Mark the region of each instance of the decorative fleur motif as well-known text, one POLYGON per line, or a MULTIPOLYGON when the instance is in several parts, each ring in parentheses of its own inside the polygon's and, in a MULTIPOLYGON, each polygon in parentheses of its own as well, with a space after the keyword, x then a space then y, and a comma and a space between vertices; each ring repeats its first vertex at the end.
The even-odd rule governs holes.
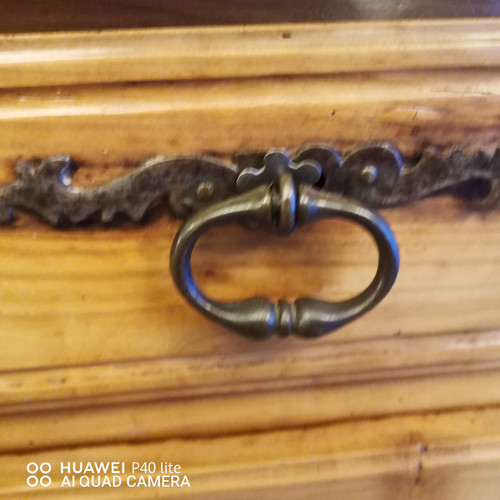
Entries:
POLYGON ((321 165, 313 159, 305 159, 297 163, 291 160, 289 153, 285 150, 281 149, 272 149, 264 157, 263 164, 260 168, 248 167, 242 170, 237 179, 237 187, 239 191, 246 191, 263 184, 271 184, 277 180, 279 176, 286 173, 290 173, 296 182, 304 184, 314 185, 320 180, 322 173, 321 165))

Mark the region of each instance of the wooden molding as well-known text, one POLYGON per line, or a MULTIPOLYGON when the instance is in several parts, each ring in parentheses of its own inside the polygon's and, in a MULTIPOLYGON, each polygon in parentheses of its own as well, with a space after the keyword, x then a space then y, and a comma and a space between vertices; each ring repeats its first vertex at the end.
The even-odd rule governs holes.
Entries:
POLYGON ((3 454, 0 458, 0 494, 13 499, 24 498, 33 491, 26 484, 26 464, 30 462, 49 462, 55 471, 52 475, 54 485, 46 490, 38 489, 37 498, 73 498, 90 493, 92 498, 121 499, 131 498, 150 499, 156 490, 142 488, 98 488, 90 490, 82 488, 58 488, 63 476, 57 471, 61 462, 123 461, 154 462, 171 461, 181 464, 183 473, 188 476, 192 488, 168 489, 168 498, 201 498, 212 500, 226 500, 235 498, 258 499, 264 495, 279 499, 332 498, 366 500, 377 498, 410 498, 420 500, 464 500, 472 498, 492 499, 498 491, 498 469, 500 465, 500 409, 492 408, 484 410, 455 411, 352 421, 297 429, 285 429, 235 435, 213 435, 190 439, 153 440, 149 442, 121 445, 107 445, 3 454))
POLYGON ((248 352, 237 352, 222 360, 218 354, 192 357, 180 356, 164 359, 131 360, 99 364, 4 372, 0 379, 0 414, 14 414, 20 412, 96 406, 121 403, 129 404, 166 399, 209 397, 235 397, 257 391, 268 393, 318 387, 344 387, 350 384, 390 381, 439 375, 454 375, 500 369, 500 331, 380 339, 318 345, 302 343, 291 348, 284 344, 273 353, 272 359, 267 359, 262 349, 252 349, 248 352))
POLYGON ((498 67, 500 19, 436 20, 308 24, 297 24, 159 29, 16 35, 0 35, 0 88, 172 80, 256 77, 286 75, 310 75, 399 70, 498 67))

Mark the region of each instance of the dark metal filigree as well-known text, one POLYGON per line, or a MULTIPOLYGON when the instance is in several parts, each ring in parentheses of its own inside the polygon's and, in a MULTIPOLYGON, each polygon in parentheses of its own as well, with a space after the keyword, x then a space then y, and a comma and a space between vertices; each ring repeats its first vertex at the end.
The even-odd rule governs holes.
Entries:
POLYGON ((500 201, 500 148, 492 155, 480 152, 465 156, 459 150, 445 156, 426 150, 417 158, 404 158, 391 143, 379 142, 364 145, 343 155, 326 144, 309 145, 290 158, 284 150, 271 150, 266 156, 266 152, 246 152, 235 155, 233 164, 208 155, 173 157, 157 157, 147 161, 126 175, 101 186, 85 189, 72 186, 71 179, 76 166, 68 156, 47 157, 36 165, 32 162, 20 162, 15 166, 16 180, 0 187, 0 222, 5 223, 13 219, 13 208, 28 209, 53 225, 66 222, 78 223, 96 216, 105 224, 121 213, 138 222, 157 201, 165 200, 174 214, 183 218, 215 202, 222 200, 261 182, 270 182, 278 170, 288 169, 300 184, 302 179, 318 188, 355 199, 375 208, 386 207, 409 203, 445 190, 451 190, 458 196, 475 198, 472 202, 474 206, 489 207, 500 201))
POLYGON ((68 156, 56 156, 41 161, 38 167, 28 162, 19 162, 14 169, 18 177, 14 182, 0 187, 0 221, 5 223, 12 219, 13 215, 12 207, 29 209, 51 224, 55 225, 67 222, 78 223, 98 215, 102 222, 108 223, 118 214, 124 214, 134 221, 139 221, 150 207, 160 200, 166 199, 172 212, 180 217, 185 217, 209 204, 226 198, 235 192, 235 184, 238 173, 237 166, 207 156, 177 157, 158 157, 147 161, 130 173, 99 187, 84 189, 73 187, 70 182, 76 166, 68 156))

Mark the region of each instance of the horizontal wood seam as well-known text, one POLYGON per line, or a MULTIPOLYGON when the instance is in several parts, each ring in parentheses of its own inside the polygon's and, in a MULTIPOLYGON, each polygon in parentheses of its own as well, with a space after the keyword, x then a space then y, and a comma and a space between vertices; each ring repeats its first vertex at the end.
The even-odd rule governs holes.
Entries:
POLYGON ((186 442, 199 442, 205 440, 252 436, 263 436, 278 432, 307 431, 346 424, 381 422, 393 419, 403 419, 407 417, 416 417, 420 416, 431 417, 436 417, 471 411, 479 412, 491 410, 500 410, 500 404, 486 405, 475 405, 464 405, 428 411, 417 410, 387 413, 382 415, 378 414, 357 416, 352 416, 330 420, 325 420, 308 424, 298 424, 287 426, 269 427, 264 430, 260 429, 248 429, 243 432, 239 431, 233 431, 198 433, 194 435, 173 434, 152 436, 149 438, 117 439, 89 441, 81 444, 63 446, 59 444, 51 446, 45 446, 25 448, 10 448, 6 450, 0 445, 0 457, 30 455, 28 454, 56 451, 72 451, 91 448, 100 448, 123 445, 136 446, 173 441, 186 442))

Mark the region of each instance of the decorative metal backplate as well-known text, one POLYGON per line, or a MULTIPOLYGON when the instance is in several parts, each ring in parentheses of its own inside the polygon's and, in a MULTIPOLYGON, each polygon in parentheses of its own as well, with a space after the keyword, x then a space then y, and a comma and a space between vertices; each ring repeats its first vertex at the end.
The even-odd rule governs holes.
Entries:
POLYGON ((272 150, 268 152, 247 152, 236 154, 232 163, 208 155, 173 157, 157 157, 144 162, 129 174, 98 187, 84 189, 71 186, 71 179, 76 166, 69 156, 50 157, 39 162, 20 162, 15 166, 16 180, 0 187, 0 223, 6 223, 12 220, 15 208, 29 210, 51 224, 78 223, 98 216, 103 223, 111 222, 117 214, 123 214, 138 222, 150 208, 161 200, 165 200, 174 214, 183 218, 212 203, 220 201, 276 176, 278 172, 289 169, 299 181, 304 181, 320 189, 355 199, 374 208, 379 208, 409 203, 445 190, 452 190, 456 195, 466 198, 476 207, 490 207, 500 201, 500 148, 492 156, 480 151, 466 156, 457 150, 445 157, 427 150, 417 158, 404 158, 392 144, 384 142, 366 144, 344 155, 325 144, 308 145, 291 158, 284 150, 272 150))

